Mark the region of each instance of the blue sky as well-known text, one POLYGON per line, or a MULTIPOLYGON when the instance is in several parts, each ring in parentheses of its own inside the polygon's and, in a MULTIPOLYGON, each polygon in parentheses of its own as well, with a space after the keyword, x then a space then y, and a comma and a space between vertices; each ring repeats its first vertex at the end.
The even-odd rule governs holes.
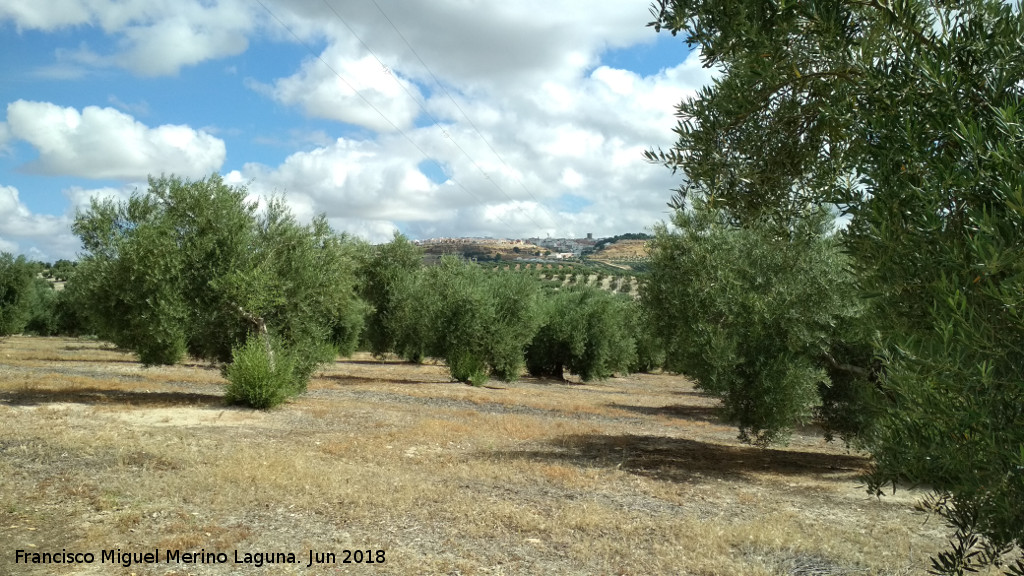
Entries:
POLYGON ((145 187, 147 174, 172 173, 198 179, 215 171, 257 196, 281 194, 302 220, 325 212, 334 227, 380 242, 398 230, 416 238, 463 235, 506 237, 607 235, 643 230, 665 217, 665 204, 677 179, 663 168, 645 163, 640 154, 646 147, 671 145, 674 106, 710 79, 681 40, 646 28, 648 3, 613 0, 572 3, 437 0, 428 3, 242 0, 60 0, 9 0, 0 6, 0 70, 0 249, 47 260, 74 256, 80 247, 69 229, 75 211, 95 196, 124 197, 145 187))

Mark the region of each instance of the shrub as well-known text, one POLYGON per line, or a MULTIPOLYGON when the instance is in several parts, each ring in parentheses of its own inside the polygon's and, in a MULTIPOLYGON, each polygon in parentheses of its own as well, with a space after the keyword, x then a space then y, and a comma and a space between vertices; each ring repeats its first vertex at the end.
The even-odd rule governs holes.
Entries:
POLYGON ((30 333, 42 336, 49 336, 57 334, 59 329, 58 325, 57 308, 58 293, 53 288, 50 282, 37 278, 33 281, 29 307, 30 317, 24 329, 26 333, 30 333))
POLYGON ((636 347, 636 355, 629 368, 629 372, 648 372, 661 368, 665 365, 666 355, 663 341, 654 330, 648 310, 637 300, 630 302, 627 317, 630 322, 631 331, 636 347))
POLYGON ((226 393, 226 400, 230 403, 242 404, 259 409, 269 409, 280 404, 304 390, 306 381, 301 374, 302 369, 295 356, 288 351, 279 347, 275 351, 272 339, 266 335, 252 335, 242 346, 233 348, 232 355, 232 362, 225 367, 224 374, 229 382, 226 393))
POLYGON ((438 266, 420 270, 396 285, 396 301, 409 303, 402 316, 405 320, 396 326, 401 333, 395 350, 409 359, 419 359, 428 355, 445 359, 453 379, 474 385, 482 385, 490 375, 505 381, 517 380, 524 366, 524 351, 540 324, 540 288, 537 281, 530 276, 509 273, 489 274, 476 267, 445 257, 438 266))
POLYGON ((406 346, 409 342, 399 343, 409 326, 416 309, 416 298, 410 293, 416 281, 413 277, 421 269, 422 251, 401 234, 396 234, 390 243, 380 245, 361 254, 357 270, 359 295, 369 304, 365 335, 373 354, 379 356, 406 346))

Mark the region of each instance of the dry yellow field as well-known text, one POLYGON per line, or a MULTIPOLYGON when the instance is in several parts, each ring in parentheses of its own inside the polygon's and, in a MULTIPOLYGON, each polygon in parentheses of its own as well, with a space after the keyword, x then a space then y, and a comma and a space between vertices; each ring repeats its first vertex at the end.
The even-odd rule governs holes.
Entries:
POLYGON ((648 240, 636 240, 624 239, 608 245, 594 255, 593 258, 599 260, 643 259, 649 258, 648 240))
POLYGON ((821 575, 924 574, 929 555, 942 547, 949 532, 940 521, 913 509, 919 493, 903 491, 880 500, 868 496, 856 480, 867 460, 804 430, 785 448, 764 450, 737 443, 734 429, 716 422, 712 400, 699 394, 684 378, 670 375, 638 375, 585 385, 531 379, 477 389, 449 381, 444 366, 381 362, 364 355, 330 365, 315 377, 308 393, 279 409, 261 412, 224 406, 220 371, 203 363, 148 369, 106 344, 87 340, 15 337, 0 341, 0 574, 458 574, 462 575, 577 574, 821 575), (93 563, 28 565, 25 560, 65 552, 93 563), (310 553, 327 563, 309 565, 310 553))

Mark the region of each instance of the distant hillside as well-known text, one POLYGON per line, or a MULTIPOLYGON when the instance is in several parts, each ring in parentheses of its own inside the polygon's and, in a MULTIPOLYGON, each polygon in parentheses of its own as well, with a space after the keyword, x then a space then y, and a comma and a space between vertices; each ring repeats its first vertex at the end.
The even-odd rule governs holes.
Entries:
POLYGON ((440 256, 446 254, 453 254, 460 255, 466 258, 481 260, 495 260, 500 256, 500 260, 513 260, 517 258, 533 258, 550 252, 545 248, 524 242, 492 240, 477 240, 458 238, 443 242, 420 245, 426 255, 440 256))
POLYGON ((591 259, 602 260, 644 260, 650 257, 647 248, 648 240, 640 239, 626 239, 605 245, 591 255, 591 259))
MULTIPOLYGON (((539 257, 550 256, 558 250, 554 246, 550 247, 539 246, 522 240, 509 240, 470 238, 443 238, 419 243, 428 260, 435 260, 444 254, 452 254, 479 261, 530 259, 539 257)), ((646 246, 651 236, 643 233, 632 233, 599 240, 594 244, 594 251, 588 255, 584 252, 586 259, 607 265, 613 269, 628 270, 647 261, 649 257, 646 246)), ((582 248, 586 248, 585 240, 570 240, 565 241, 583 243, 582 248)))
POLYGON ((595 250, 603 250, 606 246, 618 243, 624 241, 645 241, 653 239, 652 235, 645 233, 627 233, 598 240, 595 244, 595 250))

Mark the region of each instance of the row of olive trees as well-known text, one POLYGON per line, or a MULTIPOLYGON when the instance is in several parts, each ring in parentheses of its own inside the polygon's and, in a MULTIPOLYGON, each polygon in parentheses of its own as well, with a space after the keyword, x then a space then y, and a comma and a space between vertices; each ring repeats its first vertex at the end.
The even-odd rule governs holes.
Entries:
POLYGON ((637 343, 641 326, 635 321, 637 305, 628 299, 615 296, 595 288, 580 287, 556 292, 545 291, 532 275, 506 271, 497 273, 454 259, 443 259, 439 266, 422 267, 420 250, 400 235, 390 242, 365 253, 359 267, 359 293, 371 308, 367 317, 366 340, 370 351, 377 355, 393 352, 415 362, 428 356, 444 358, 456 380, 478 384, 490 377, 508 381, 517 379, 525 367, 532 375, 562 378, 566 370, 588 380, 607 377, 616 372, 627 372, 637 367, 641 355, 647 360, 653 355, 646 350, 656 347, 655 341, 642 340, 646 347, 638 356, 637 343))
POLYGON ((85 251, 65 290, 93 334, 137 353, 143 364, 174 364, 187 355, 221 363, 229 382, 228 399, 256 407, 271 407, 304 390, 315 367, 340 355, 349 355, 361 344, 377 355, 392 352, 417 362, 428 356, 444 359, 456 380, 479 385, 490 377, 513 381, 527 368, 532 374, 561 377, 565 369, 587 380, 660 364, 656 340, 642 336, 641 314, 632 300, 590 288, 548 293, 532 275, 493 272, 449 258, 436 267, 423 267, 420 250, 399 235, 391 243, 375 247, 333 232, 321 216, 308 225, 299 224, 280 200, 272 200, 261 208, 241 187, 229 186, 217 175, 195 182, 172 177, 151 178, 148 190, 122 202, 94 200, 74 221, 85 251))

